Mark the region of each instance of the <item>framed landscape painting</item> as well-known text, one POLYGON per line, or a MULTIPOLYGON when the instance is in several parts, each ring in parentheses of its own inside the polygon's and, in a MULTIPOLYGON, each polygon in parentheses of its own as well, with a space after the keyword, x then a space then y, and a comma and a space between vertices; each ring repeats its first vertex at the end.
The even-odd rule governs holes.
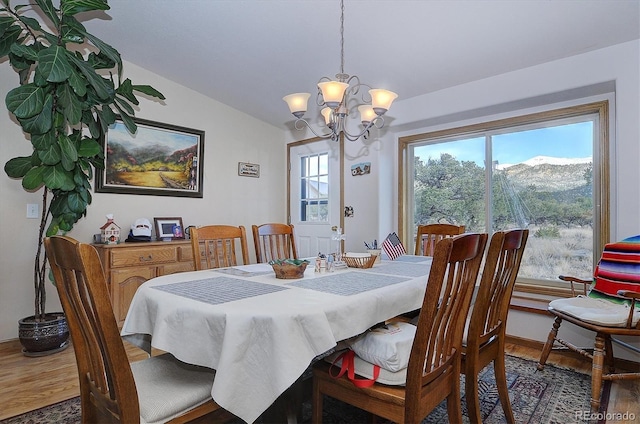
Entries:
POLYGON ((108 128, 103 144, 105 155, 104 170, 96 169, 96 192, 170 196, 202 198, 204 131, 135 118, 137 129, 136 134, 130 134, 120 119, 108 128))

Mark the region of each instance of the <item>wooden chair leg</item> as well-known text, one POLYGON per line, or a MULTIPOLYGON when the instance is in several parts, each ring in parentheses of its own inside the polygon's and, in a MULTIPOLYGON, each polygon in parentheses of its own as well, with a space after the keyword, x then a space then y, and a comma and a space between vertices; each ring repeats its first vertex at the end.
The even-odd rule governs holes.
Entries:
POLYGON ((468 356, 465 359, 465 376, 466 374, 465 383, 465 395, 469 419, 470 423, 479 424, 481 423, 481 414, 479 402, 479 398, 478 375, 480 370, 477 369, 477 359, 472 362, 468 356))
POLYGON ((323 408, 323 396, 319 388, 319 383, 317 382, 317 378, 314 377, 313 380, 312 403, 312 424, 322 424, 323 408))
POLYGON ((597 412, 600 406, 600 392, 602 383, 602 379, 604 358, 604 349, 605 341, 601 334, 596 335, 593 357, 592 370, 592 377, 591 398, 590 402, 592 411, 597 412))
POLYGON ((615 365, 614 361, 615 361, 613 354, 613 350, 611 338, 609 335, 603 335, 605 343, 604 347, 605 351, 605 363, 607 364, 609 373, 615 373, 615 365))
POLYGON ((539 371, 543 370, 545 364, 552 349, 554 343, 557 336, 558 330, 562 322, 562 318, 556 317, 553 324, 552 328, 549 333, 548 338, 543 348, 541 356, 537 368, 539 371))
POLYGON ((515 420, 510 401, 506 376, 506 369, 504 353, 504 348, 499 349, 497 357, 494 360, 494 372, 500 400, 506 419, 509 424, 515 424, 515 420))
POLYGON ((461 394, 460 396, 460 382, 459 375, 460 377, 461 367, 460 358, 458 358, 458 362, 457 366, 454 366, 453 379, 453 384, 452 391, 447 398, 447 411, 449 422, 454 423, 461 423, 462 421, 461 394))

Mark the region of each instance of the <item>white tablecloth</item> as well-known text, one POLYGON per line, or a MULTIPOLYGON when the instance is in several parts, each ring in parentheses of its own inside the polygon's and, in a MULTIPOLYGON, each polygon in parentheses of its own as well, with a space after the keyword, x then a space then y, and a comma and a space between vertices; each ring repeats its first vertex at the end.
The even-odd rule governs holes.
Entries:
POLYGON ((151 335, 151 346, 171 353, 182 361, 217 369, 212 396, 218 404, 247 422, 252 422, 273 403, 275 399, 296 381, 314 358, 335 347, 337 342, 359 334, 375 324, 402 313, 421 307, 432 258, 405 256, 392 261, 384 261, 367 270, 349 268, 328 273, 315 273, 312 264, 307 268, 304 278, 296 280, 277 280, 269 264, 259 264, 223 269, 179 273, 150 279, 138 289, 132 301, 121 334, 141 341, 140 335, 151 335))

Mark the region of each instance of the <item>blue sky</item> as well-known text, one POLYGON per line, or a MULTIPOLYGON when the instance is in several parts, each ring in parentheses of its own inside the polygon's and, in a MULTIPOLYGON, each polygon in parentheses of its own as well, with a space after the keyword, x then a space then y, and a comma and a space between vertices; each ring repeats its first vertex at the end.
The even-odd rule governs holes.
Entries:
MULTIPOLYGON (((589 121, 578 123, 493 136, 493 159, 498 161, 500 165, 520 163, 537 156, 547 156, 561 158, 580 158, 591 157, 593 152, 593 123, 589 121)), ((453 142, 417 147, 414 153, 424 161, 429 157, 434 158, 439 158, 441 153, 448 153, 454 156, 459 160, 476 162, 480 166, 484 166, 484 137, 478 137, 453 142)))
POLYGON ((109 142, 114 142, 120 144, 130 150, 140 147, 151 146, 157 144, 167 147, 167 151, 175 151, 185 149, 197 144, 198 140, 197 136, 189 134, 185 134, 161 128, 149 127, 138 123, 136 135, 131 135, 126 129, 123 123, 117 122, 109 128, 108 135, 109 142))

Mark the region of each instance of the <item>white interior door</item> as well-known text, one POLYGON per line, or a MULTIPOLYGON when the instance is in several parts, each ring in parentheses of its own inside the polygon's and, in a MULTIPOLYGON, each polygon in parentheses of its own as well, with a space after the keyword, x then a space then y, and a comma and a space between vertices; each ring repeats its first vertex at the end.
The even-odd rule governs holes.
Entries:
POLYGON ((342 210, 341 182, 342 174, 342 143, 321 139, 315 139, 291 144, 288 149, 289 165, 289 219, 295 228, 297 248, 299 257, 314 257, 319 253, 329 253, 336 250, 336 243, 331 240, 332 226, 342 227, 343 223, 342 210))

